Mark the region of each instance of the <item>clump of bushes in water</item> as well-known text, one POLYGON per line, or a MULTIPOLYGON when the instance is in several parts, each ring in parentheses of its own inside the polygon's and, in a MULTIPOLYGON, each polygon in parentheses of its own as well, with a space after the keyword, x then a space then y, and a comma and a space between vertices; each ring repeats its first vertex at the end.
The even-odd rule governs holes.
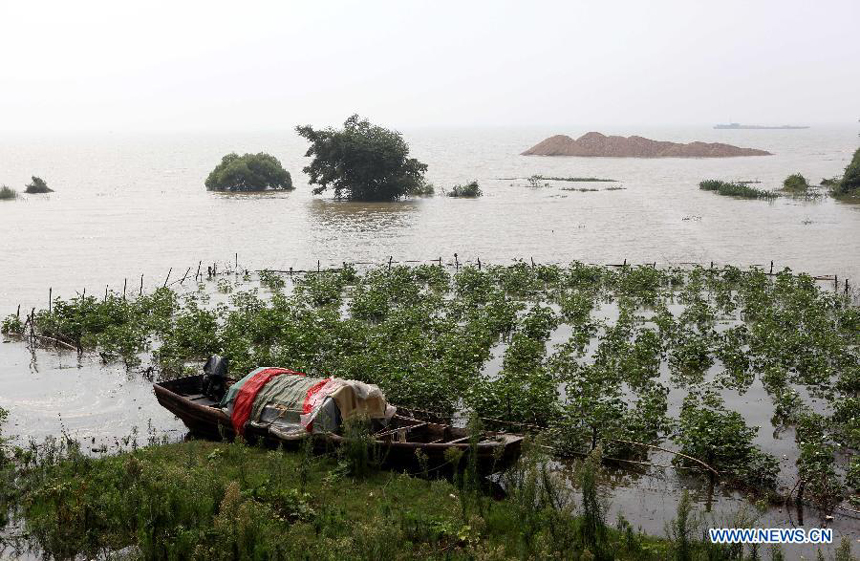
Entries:
POLYGON ((18 196, 17 192, 13 189, 9 187, 4 185, 4 186, 0 187, 0 200, 9 200, 16 199, 18 196))
POLYGON ((291 177, 275 157, 265 153, 239 155, 235 153, 230 153, 222 158, 222 160, 209 175, 204 183, 208 190, 217 191, 249 192, 270 190, 289 190, 293 189, 291 177))
POLYGON ((700 189, 708 191, 715 191, 720 195, 751 199, 770 199, 778 197, 780 195, 771 191, 754 188, 742 183, 721 181, 721 180, 703 180, 699 185, 700 189))
POLYGON ((42 178, 35 176, 31 176, 31 183, 27 184, 25 189, 25 193, 32 194, 41 194, 53 192, 53 190, 48 187, 46 182, 42 178))
POLYGON ((482 196, 482 192, 477 181, 473 181, 464 185, 455 185, 451 190, 446 193, 446 196, 457 198, 476 198, 482 196))
POLYGON ((786 178, 783 183, 783 188, 788 191, 799 192, 804 192, 810 187, 805 177, 799 173, 795 173, 786 178))
MULTIPOLYGON (((708 393, 703 396, 690 395, 685 399, 680 416, 680 436, 681 452, 688 456, 702 460, 718 471, 724 472, 737 479, 739 485, 753 490, 772 489, 776 487, 779 470, 777 460, 771 455, 763 452, 752 443, 758 430, 748 427, 739 413, 726 410, 720 397, 713 393, 708 393)), ((689 467, 700 467, 682 456, 677 456, 672 462, 689 467)))

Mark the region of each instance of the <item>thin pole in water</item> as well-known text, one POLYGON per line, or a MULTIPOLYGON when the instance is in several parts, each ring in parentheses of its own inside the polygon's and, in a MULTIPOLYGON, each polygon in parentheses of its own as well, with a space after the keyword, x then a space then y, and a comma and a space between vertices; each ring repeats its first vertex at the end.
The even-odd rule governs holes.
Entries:
MULTIPOLYGON (((49 314, 51 313, 52 309, 52 287, 49 287, 49 293, 48 310, 49 314)), ((20 305, 19 308, 20 310, 20 305)))
POLYGON ((197 280, 200 275, 202 263, 202 260, 200 260, 198 264, 198 268, 196 273, 195 276, 195 281, 197 281, 197 280))
POLYGON ((772 259, 770 262, 770 274, 773 274, 773 271, 774 263, 772 259))
POLYGON ((139 295, 142 296, 142 294, 144 283, 144 276, 145 275, 141 274, 140 283, 140 288, 139 295))
POLYGON ((480 271, 482 267, 480 258, 478 256, 477 261, 477 263, 479 271, 480 271))
POLYGON ((127 282, 127 278, 124 279, 123 292, 123 299, 125 302, 126 298, 127 282))
POLYGON ((392 270, 391 269, 393 258, 393 256, 390 256, 388 262, 388 271, 392 270))
POLYGON ((455 271, 459 271, 459 265, 458 254, 456 253, 454 253, 455 261, 455 271))
POLYGON ((172 271, 172 267, 170 267, 166 279, 165 279, 163 287, 167 288, 166 287, 169 279, 172 271))

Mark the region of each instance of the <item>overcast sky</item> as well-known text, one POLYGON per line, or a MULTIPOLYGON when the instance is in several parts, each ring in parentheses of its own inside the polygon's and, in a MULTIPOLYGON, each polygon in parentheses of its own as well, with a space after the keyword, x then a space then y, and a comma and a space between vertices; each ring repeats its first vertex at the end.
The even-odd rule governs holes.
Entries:
POLYGON ((397 128, 433 125, 606 125, 709 124, 731 120, 752 123, 855 123, 860 115, 860 0, 634 1, 373 1, 159 1, 52 2, 0 0, 0 131, 263 129, 284 129, 299 123, 336 124, 355 112, 397 128))

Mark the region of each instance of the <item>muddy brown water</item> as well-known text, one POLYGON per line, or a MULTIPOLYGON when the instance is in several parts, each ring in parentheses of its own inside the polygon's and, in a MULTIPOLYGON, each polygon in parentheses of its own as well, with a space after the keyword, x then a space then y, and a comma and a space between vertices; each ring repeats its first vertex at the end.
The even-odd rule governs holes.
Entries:
MULTIPOLYGON (((721 159, 541 158, 517 154, 553 133, 580 135, 591 128, 560 127, 552 129, 432 129, 404 131, 416 157, 429 164, 428 178, 437 188, 437 197, 394 203, 348 203, 312 196, 302 169, 306 145, 294 133, 137 135, 119 134, 43 137, 0 137, 0 182, 22 190, 30 175, 41 175, 56 192, 0 202, 0 315, 47 304, 48 290, 66 299, 83 290, 100 295, 106 288, 137 291, 142 273, 146 290, 162 285, 171 267, 171 281, 215 261, 223 268, 237 258, 243 268, 303 269, 342 263, 443 259, 505 264, 517 258, 564 264, 575 259, 598 263, 725 263, 783 267, 860 282, 860 207, 828 199, 752 201, 722 197, 697 189, 701 179, 758 180, 760 188, 777 188, 788 174, 800 172, 813 182, 840 174, 858 144, 856 127, 820 127, 796 131, 719 131, 708 128, 601 129, 606 132, 677 141, 718 141, 770 150, 775 156, 721 159), (210 169, 228 152, 266 151, 276 155, 293 175, 296 191, 261 195, 227 195, 206 192, 202 184, 210 169), (527 188, 525 178, 533 174, 548 176, 590 176, 617 179, 618 183, 560 183, 543 188, 527 188), (476 201, 441 197, 440 189, 477 179, 486 195, 476 201), (597 188, 592 192, 566 191, 563 187, 597 188)), ((100 365, 98 358, 45 350, 32 353, 19 343, 0 343, 0 405, 11 410, 9 432, 38 440, 62 430, 96 447, 137 431, 143 441, 149 430, 180 439, 183 425, 156 404, 148 382, 117 367, 100 365)), ((708 499, 700 483, 668 469, 656 469, 641 477, 623 473, 611 494, 612 521, 618 513, 650 533, 663 534, 665 522, 673 517, 681 487, 692 487, 702 508, 708 499)), ((770 400, 758 381, 742 396, 726 394, 727 405, 743 413, 748 423, 761 426, 758 443, 781 459, 784 474, 793 470, 794 434, 772 435, 770 400)), ((725 493, 713 499, 713 516, 725 518, 750 505, 740 496, 725 493)), ((799 523, 796 512, 769 508, 755 525, 783 527, 799 523)), ((830 525, 857 543, 860 523, 846 514, 830 525)), ((803 521, 808 528, 824 523, 808 508, 803 521)), ((810 555, 812 548, 783 547, 790 556, 810 555)), ((677 409, 682 395, 673 390, 670 398, 677 409)), ((651 459, 661 465, 671 460, 658 454, 651 459)))

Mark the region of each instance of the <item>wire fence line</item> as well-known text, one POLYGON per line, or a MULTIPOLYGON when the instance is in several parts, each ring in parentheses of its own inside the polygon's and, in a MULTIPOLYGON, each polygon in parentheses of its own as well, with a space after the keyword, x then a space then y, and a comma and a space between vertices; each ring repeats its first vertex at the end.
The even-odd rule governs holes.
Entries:
MULTIPOLYGON (((576 262, 591 266, 600 266, 619 269, 630 267, 676 268, 680 267, 719 268, 730 264, 713 261, 706 263, 689 261, 667 262, 635 262, 624 259, 619 263, 604 263, 574 259, 562 260, 536 261, 534 257, 494 258, 483 260, 479 257, 461 259, 459 253, 427 259, 394 259, 393 255, 378 261, 316 260, 316 267, 303 268, 278 266, 259 268, 247 268, 240 262, 238 251, 232 259, 216 261, 204 264, 203 260, 186 268, 182 276, 173 277, 173 267, 169 268, 163 282, 159 282, 154 286, 172 287, 192 281, 196 282, 228 275, 272 273, 292 276, 342 271, 345 267, 390 268, 396 265, 421 265, 428 264, 458 270, 464 267, 476 267, 481 271, 484 267, 523 263, 533 267, 544 265, 566 266, 576 262)), ((859 296, 849 278, 841 278, 836 274, 816 274, 811 277, 822 283, 826 282, 836 292, 852 293, 856 302, 859 296)), ((132 278, 133 286, 129 285, 129 278, 124 278, 121 292, 123 299, 132 294, 142 295, 146 287, 146 277, 142 273, 139 278, 132 278)), ((781 272, 773 260, 768 264, 748 264, 746 268, 763 270, 767 275, 774 276, 781 272)), ((48 310, 51 310, 54 298, 53 287, 48 287, 48 310)), ((113 290, 106 284, 104 294, 105 301, 111 293, 120 294, 119 289, 113 290)), ((87 291, 85 287, 77 296, 85 298, 87 291)), ((20 316, 20 304, 16 315, 20 316)))

